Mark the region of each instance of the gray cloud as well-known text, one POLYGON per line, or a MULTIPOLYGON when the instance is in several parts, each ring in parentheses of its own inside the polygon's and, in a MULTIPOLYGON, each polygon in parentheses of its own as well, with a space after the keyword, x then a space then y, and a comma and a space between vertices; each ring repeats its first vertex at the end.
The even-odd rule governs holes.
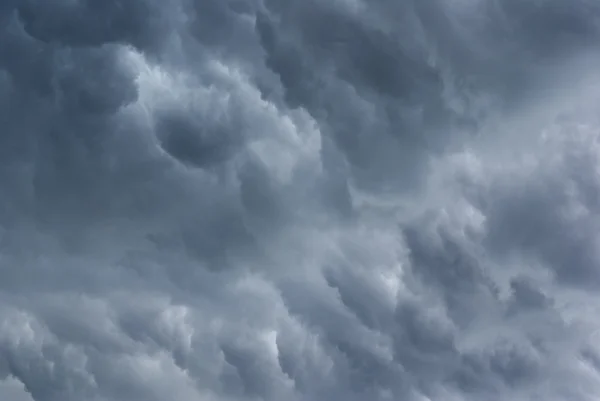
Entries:
POLYGON ((600 395, 598 333, 597 221, 599 185, 596 48, 599 8, 590 1, 519 1, 293 1, 27 0, 0 3, 0 391, 0 398, 7 401, 262 400, 592 400, 600 395))

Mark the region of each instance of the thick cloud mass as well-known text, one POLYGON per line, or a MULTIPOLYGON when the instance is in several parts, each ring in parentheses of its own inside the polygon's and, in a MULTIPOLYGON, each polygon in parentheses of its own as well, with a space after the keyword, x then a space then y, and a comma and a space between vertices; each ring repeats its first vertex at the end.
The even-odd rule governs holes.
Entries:
POLYGON ((0 399, 8 401, 362 401, 597 400, 600 396, 600 98, 600 2, 589 0, 378 0, 4 0, 0 2, 0 399))

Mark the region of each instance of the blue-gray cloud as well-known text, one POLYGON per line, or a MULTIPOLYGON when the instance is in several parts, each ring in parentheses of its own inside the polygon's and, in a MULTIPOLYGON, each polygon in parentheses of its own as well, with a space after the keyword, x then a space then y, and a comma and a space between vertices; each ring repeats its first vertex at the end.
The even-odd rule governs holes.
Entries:
POLYGON ((600 395, 598 332, 598 254, 599 139, 597 65, 600 8, 591 1, 403 1, 139 0, 123 2, 108 0, 3 1, 0 10, 0 398, 12 401, 292 400, 592 400, 600 395))

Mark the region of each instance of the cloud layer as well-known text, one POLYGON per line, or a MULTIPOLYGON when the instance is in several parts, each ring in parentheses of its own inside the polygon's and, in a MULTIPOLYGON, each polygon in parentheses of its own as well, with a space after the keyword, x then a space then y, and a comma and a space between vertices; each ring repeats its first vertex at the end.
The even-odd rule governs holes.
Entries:
POLYGON ((531 1, 191 0, 3 0, 0 9, 0 399, 10 401, 162 401, 481 400, 593 400, 600 396, 599 299, 600 277, 600 88, 595 45, 600 38, 600 7, 593 1, 531 1))

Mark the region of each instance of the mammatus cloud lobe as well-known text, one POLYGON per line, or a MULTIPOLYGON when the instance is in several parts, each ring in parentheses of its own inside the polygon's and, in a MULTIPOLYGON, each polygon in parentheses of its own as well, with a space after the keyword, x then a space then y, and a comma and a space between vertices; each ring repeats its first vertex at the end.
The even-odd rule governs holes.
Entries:
POLYGON ((407 1, 135 0, 124 2, 108 0, 4 0, 0 5, 0 372, 0 399, 10 401, 89 401, 410 400, 592 400, 600 396, 599 275, 600 95, 596 72, 600 9, 593 1, 407 1))

